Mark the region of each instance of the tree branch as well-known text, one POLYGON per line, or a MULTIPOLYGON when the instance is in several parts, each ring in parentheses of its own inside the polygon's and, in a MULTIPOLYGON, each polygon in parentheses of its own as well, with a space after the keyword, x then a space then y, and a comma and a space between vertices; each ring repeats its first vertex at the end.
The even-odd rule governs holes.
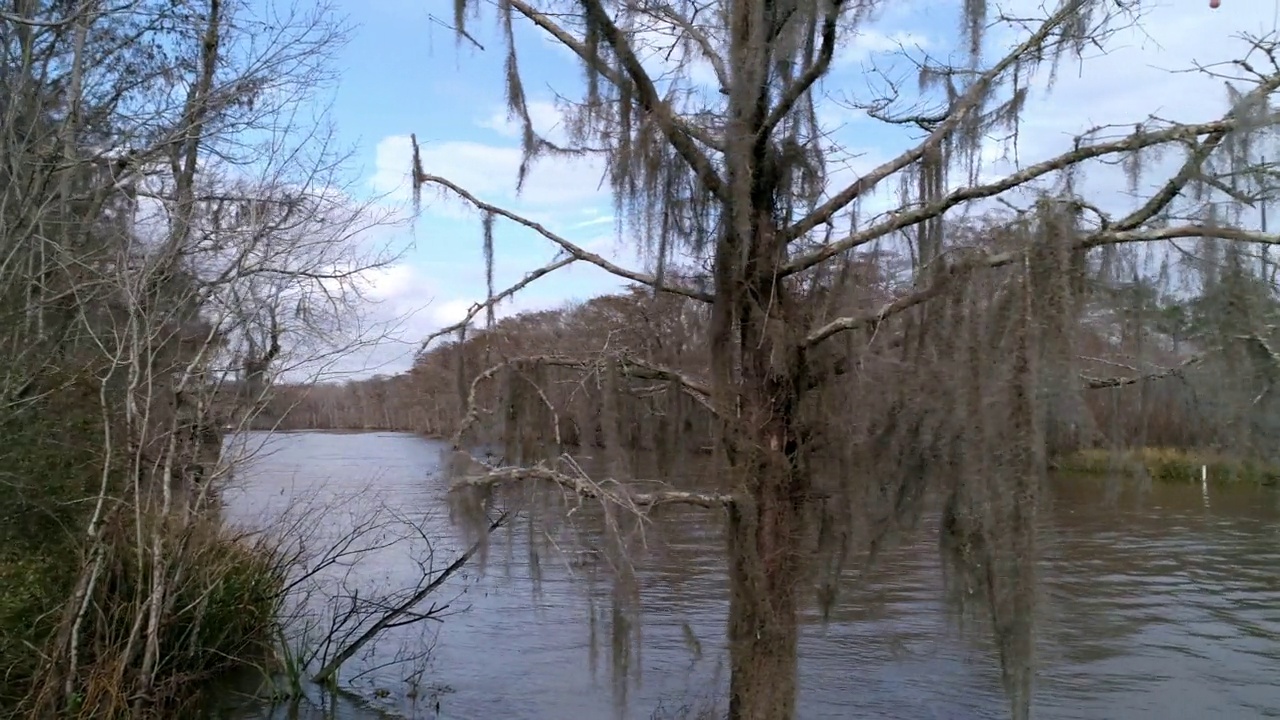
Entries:
POLYGON ((1196 355, 1191 357, 1174 367, 1150 373, 1134 376, 1125 376, 1102 378, 1093 377, 1082 373, 1080 377, 1084 382, 1084 389, 1100 389, 1121 387, 1151 380, 1156 380, 1171 377, 1181 377, 1184 370, 1200 363, 1203 359, 1203 355, 1196 355))
MULTIPOLYGON (((685 17, 669 4, 664 4, 657 9, 656 13, 674 24, 692 38, 701 51, 704 57, 711 66, 722 92, 726 92, 730 82, 730 78, 722 58, 715 50, 707 35, 693 23, 692 19, 685 17)), ((697 9, 693 14, 696 18, 697 9)))
MULTIPOLYGON (((520 364, 536 364, 587 371, 596 369, 601 365, 602 359, 590 360, 554 355, 532 355, 510 358, 483 371, 474 378, 468 391, 466 412, 452 438, 452 447, 456 450, 461 449, 463 437, 472 424, 478 419, 479 409, 477 402, 478 388, 482 382, 492 378, 504 368, 520 364)), ((629 378, 673 381, 679 383, 686 394, 711 412, 716 412, 711 402, 711 392, 708 386, 674 369, 628 356, 613 356, 619 363, 619 371, 629 378)))
POLYGON ((1003 255, 982 254, 982 256, 948 266, 945 272, 936 277, 928 287, 898 298, 885 304, 877 311, 862 315, 837 318, 813 330, 805 337, 804 347, 812 347, 839 333, 862 328, 874 328, 889 318, 895 315, 941 295, 957 279, 979 268, 991 267, 1013 261, 1012 254, 1005 260, 1003 255))
POLYGON ((1163 185, 1148 201, 1112 226, 1115 230, 1130 230, 1138 227, 1155 217, 1175 199, 1192 179, 1200 174, 1203 164, 1228 134, 1224 129, 1209 134, 1204 140, 1194 144, 1188 158, 1178 172, 1163 185))
MULTIPOLYGON (((893 300, 872 313, 837 318, 811 331, 804 340, 805 347, 812 347, 837 334, 851 330, 868 327, 872 328, 890 317, 940 295, 958 279, 976 270, 1000 267, 1012 263, 1020 257, 1023 250, 995 253, 979 251, 951 265, 927 287, 893 300)), ((1077 240, 1074 247, 1081 251, 1106 245, 1160 241, 1194 237, 1212 237, 1228 240, 1280 246, 1280 234, 1265 233, 1234 228, 1194 224, 1170 227, 1133 230, 1102 230, 1077 240)))
MULTIPOLYGON (((445 178, 415 170, 417 182, 424 184, 434 184, 448 189, 478 209, 504 218, 536 232, 554 243, 575 258, 596 266, 616 276, 642 284, 659 291, 679 295, 707 303, 713 302, 711 296, 691 288, 675 287, 660 283, 655 277, 625 269, 594 253, 588 251, 546 228, 541 224, 498 206, 483 201, 460 186, 445 178)), ((415 140, 414 151, 417 156, 417 146, 415 140)))
POLYGON ((830 220, 837 212, 865 193, 873 189, 883 180, 919 161, 929 153, 940 147, 949 135, 973 112, 977 110, 990 87, 1002 74, 1046 41, 1050 35, 1078 9, 1079 1, 1064 3, 1062 7, 1039 27, 1037 31, 974 81, 967 91, 957 99, 944 120, 917 146, 872 170, 841 191, 800 220, 784 230, 783 235, 789 241, 797 239, 830 220))
POLYGON ((625 484, 611 478, 600 481, 594 481, 584 476, 571 476, 543 466, 499 468, 470 457, 472 463, 486 469, 485 473, 474 475, 462 475, 455 478, 453 488, 466 487, 491 487, 527 481, 542 481, 555 485, 582 498, 606 501, 637 512, 663 505, 689 505, 711 509, 727 507, 737 502, 736 498, 731 494, 670 490, 647 492, 634 492, 625 484))
MULTIPOLYGON (((598 0, 584 0, 585 10, 601 25, 601 35, 613 48, 639 95, 641 107, 652 115, 669 141, 694 171, 708 191, 718 196, 723 193, 723 183, 709 159, 691 140, 696 140, 713 149, 720 150, 720 144, 704 132, 682 120, 660 96, 623 34, 611 20, 598 0)), ((594 71, 599 72, 617 88, 627 81, 610 68, 601 66, 582 42, 523 0, 511 0, 512 7, 577 55, 594 71)))
POLYGON ((833 0, 823 20, 821 35, 821 42, 818 58, 795 82, 790 85, 759 129, 757 135, 757 141, 767 138, 792 110, 801 97, 820 79, 826 74, 833 58, 837 35, 837 25, 843 0, 833 0))
POLYGON ((1087 236, 1076 243, 1077 249, 1088 249, 1108 245, 1202 237, 1270 245, 1280 245, 1280 234, 1246 230, 1237 228, 1196 224, 1178 226, 1121 230, 1116 229, 1099 231, 1087 236))
POLYGON ((527 274, 522 280, 511 286, 482 303, 476 303, 472 305, 464 319, 456 323, 440 329, 430 334, 420 345, 420 351, 425 351, 432 341, 454 333, 468 326, 479 313, 514 295, 536 280, 577 261, 577 257, 571 255, 560 259, 527 274))
MULTIPOLYGON (((1194 139, 1202 135, 1231 131, 1240 125, 1237 118, 1230 117, 1207 123, 1172 126, 1161 130, 1136 132, 1120 140, 1081 146, 1069 152, 1027 167, 991 183, 956 189, 936 201, 903 211, 862 231, 793 259, 780 268, 779 276, 786 276, 805 270, 838 255, 902 229, 941 215, 961 203, 995 196, 1045 175, 1062 170, 1087 160, 1114 154, 1132 152, 1164 143, 1194 139)), ((1258 89, 1270 92, 1280 86, 1280 73, 1258 89)))

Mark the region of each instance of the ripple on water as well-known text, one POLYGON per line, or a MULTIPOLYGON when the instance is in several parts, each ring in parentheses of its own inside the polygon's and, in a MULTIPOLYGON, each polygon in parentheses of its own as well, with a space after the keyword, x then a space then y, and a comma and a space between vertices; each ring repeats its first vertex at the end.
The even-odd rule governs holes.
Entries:
MULTIPOLYGON (((1198 487, 1154 485, 1146 493, 1109 492, 1085 480, 1058 480, 1042 518, 1042 597, 1037 622, 1039 664, 1034 716, 1042 720, 1197 720, 1280 716, 1280 502, 1246 488, 1213 490, 1207 509, 1198 487)), ((981 632, 960 632, 948 618, 934 539, 926 532, 886 554, 869 574, 846 587, 826 623, 816 608, 806 608, 801 636, 800 718, 810 720, 862 717, 892 720, 999 718, 1008 714, 990 641, 981 632)), ((542 559, 539 584, 528 567, 527 535, 515 533, 497 542, 487 571, 454 602, 471 610, 451 618, 440 629, 430 676, 454 690, 443 698, 443 718, 520 720, 614 718, 608 583, 587 581, 592 566, 542 559)), ((641 646, 625 661, 641 681, 627 689, 628 717, 645 719, 659 700, 692 696, 724 686, 724 633, 727 596, 722 535, 704 512, 667 512, 648 529, 652 549, 641 564, 641 646)), ((243 474, 240 489, 227 495, 229 516, 262 518, 309 497, 378 500, 427 518, 443 547, 456 542, 441 504, 445 488, 434 472, 441 445, 403 434, 343 435, 300 433, 274 437, 270 451, 243 474)), ((416 567, 389 553, 367 577, 408 582, 416 567)))

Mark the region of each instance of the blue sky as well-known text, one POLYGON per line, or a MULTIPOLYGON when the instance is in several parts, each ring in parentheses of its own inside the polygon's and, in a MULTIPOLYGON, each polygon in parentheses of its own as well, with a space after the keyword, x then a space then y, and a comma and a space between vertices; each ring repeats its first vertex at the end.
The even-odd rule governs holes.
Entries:
MULTIPOLYGON (((451 31, 432 20, 452 21, 452 2, 401 0, 338 0, 336 8, 355 24, 351 39, 334 60, 342 78, 328 99, 341 141, 355 147, 357 186, 401 208, 408 200, 409 133, 418 134, 428 171, 451 178, 483 198, 532 216, 566 237, 632 266, 639 264, 631 253, 616 245, 610 197, 598 185, 600 167, 560 160, 540 162, 521 197, 514 192, 519 140, 505 122, 502 43, 492 17, 476 19, 468 28, 486 50, 456 43, 451 31)), ((1240 55, 1229 37, 1243 31, 1263 32, 1275 27, 1276 3, 1271 0, 1223 0, 1223 9, 1209 10, 1207 0, 1167 0, 1149 7, 1140 28, 1121 32, 1108 44, 1110 54, 1063 66, 1052 92, 1036 86, 1026 114, 1016 160, 1021 164, 1066 150, 1074 133, 1105 122, 1129 125, 1153 113, 1171 119, 1212 119, 1223 110, 1221 82, 1197 75, 1168 72, 1240 55)), ((427 193, 422 214, 411 228, 387 229, 386 236, 407 249, 400 262, 377 275, 375 292, 382 318, 399 318, 398 339, 353 362, 350 370, 390 373, 406 368, 411 358, 410 342, 442 324, 459 319, 470 304, 485 297, 479 217, 427 193)), ((842 57, 826 91, 868 95, 869 66, 905 74, 907 66, 895 55, 899 47, 941 55, 954 54, 959 37, 957 0, 902 0, 882 3, 884 9, 842 57)), ((550 87, 575 95, 581 73, 564 52, 545 43, 529 28, 519 29, 520 57, 536 123, 548 131, 557 122, 550 87)), ((832 185, 844 183, 905 149, 909 138, 829 102, 823 108, 824 123, 836 130, 840 141, 858 152, 847 170, 833 174, 832 185)), ((620 285, 595 268, 575 266, 534 285, 504 312, 557 305, 606 292, 620 285)), ((496 285, 503 288, 555 256, 555 247, 530 232, 498 225, 496 285)), ((1123 203, 1125 183, 1115 170, 1099 168, 1087 180, 1105 204, 1123 203)), ((983 174, 1013 170, 1014 157, 994 143, 985 155, 983 174)), ((1026 16, 1038 12, 1035 0, 990 1, 1026 16)), ((996 35, 992 46, 1001 46, 1010 38, 996 35)))

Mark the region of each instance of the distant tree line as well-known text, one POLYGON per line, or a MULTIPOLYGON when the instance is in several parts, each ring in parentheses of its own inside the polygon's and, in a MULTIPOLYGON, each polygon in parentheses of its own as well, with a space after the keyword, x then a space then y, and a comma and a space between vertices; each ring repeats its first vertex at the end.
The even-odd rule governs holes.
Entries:
MULTIPOLYGON (((1280 292, 1269 247, 1251 248, 1201 240, 1195 259, 1152 261, 1114 256, 1097 259, 1090 271, 1087 308, 1079 315, 1075 381, 1091 393, 1063 393, 1048 414, 1055 454, 1082 448, 1155 446, 1188 449, 1215 448, 1245 457, 1280 461, 1280 446, 1270 440, 1280 431, 1280 408, 1270 387, 1280 367, 1274 349, 1280 346, 1280 292)), ((406 431, 447 438, 457 429, 475 375, 508 358, 541 356, 566 366, 597 367, 595 375, 543 390, 565 414, 559 418, 560 443, 568 447, 603 443, 603 386, 609 359, 677 371, 699 383, 707 383, 709 318, 700 303, 634 285, 625 291, 557 309, 527 312, 498 320, 488 329, 476 319, 433 335, 408 372, 345 382, 297 386, 279 385, 262 421, 284 429, 356 429, 406 431)), ((831 291, 841 284, 846 311, 874 312, 905 296, 911 289, 892 279, 905 258, 878 252, 849 265, 831 291)), ((639 451, 659 448, 652 419, 674 410, 658 401, 652 387, 664 380, 655 376, 637 390, 639 403, 623 425, 629 442, 639 451)), ((892 367, 906 337, 892 325, 867 334, 863 370, 877 363, 892 367)), ((504 430, 497 383, 477 387, 479 405, 490 410, 477 425, 492 442, 501 442, 504 430)), ((710 429, 696 411, 686 416, 679 436, 694 448, 711 443, 710 429)), ((950 232, 976 239, 1009 219, 993 216, 950 232)), ((554 444, 554 431, 542 439, 554 444)), ((890 371, 881 379, 893 383, 890 371)))

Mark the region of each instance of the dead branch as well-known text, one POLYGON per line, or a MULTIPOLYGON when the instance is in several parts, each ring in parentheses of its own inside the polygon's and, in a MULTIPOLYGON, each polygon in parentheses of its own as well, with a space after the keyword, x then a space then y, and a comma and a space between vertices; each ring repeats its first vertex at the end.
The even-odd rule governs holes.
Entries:
POLYGON ((581 498, 601 500, 637 513, 662 505, 691 505, 711 509, 727 507, 739 501, 732 494, 668 490, 649 492, 634 492, 623 483, 611 478, 595 481, 582 474, 576 477, 542 466, 501 468, 481 461, 468 454, 472 467, 478 466, 487 470, 481 474, 455 476, 453 487, 492 487, 528 481, 541 481, 556 485, 581 498))
MULTIPOLYGON (((481 538, 475 542, 462 554, 428 583, 401 603, 389 609, 360 636, 345 646, 323 667, 312 677, 313 683, 324 684, 329 683, 342 665, 384 630, 397 624, 403 624, 403 618, 409 615, 413 608, 434 592, 468 563, 482 547, 486 538, 481 538)), ((507 513, 502 513, 499 517, 488 524, 487 532, 490 533, 502 526, 508 519, 507 513)))
MULTIPOLYGON (((478 209, 507 219, 531 230, 553 242, 576 259, 590 263, 618 277, 642 284, 659 291, 680 295, 709 304, 712 300, 710 295, 691 288, 678 287, 659 282, 655 277, 622 268, 599 255, 590 252, 546 228, 541 224, 501 207, 483 201, 465 189, 445 178, 427 173, 415 171, 418 183, 438 185, 454 193, 478 209)), ((414 155, 418 156, 418 147, 414 141, 414 155)))
POLYGON ((484 302, 473 304, 464 319, 458 322, 431 333, 420 345, 420 350, 425 351, 434 340, 454 333, 469 326, 479 313, 496 306, 500 302, 513 296, 518 292, 536 280, 579 260, 578 257, 570 255, 526 274, 523 279, 484 302))

